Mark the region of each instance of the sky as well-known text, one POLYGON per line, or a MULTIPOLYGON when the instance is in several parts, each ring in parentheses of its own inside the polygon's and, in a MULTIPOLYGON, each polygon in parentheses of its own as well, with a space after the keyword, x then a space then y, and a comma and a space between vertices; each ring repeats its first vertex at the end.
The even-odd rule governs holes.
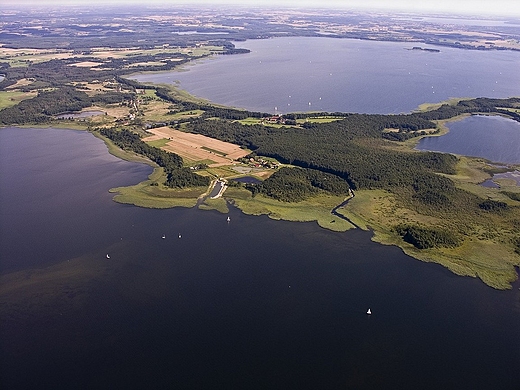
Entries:
POLYGON ((264 6, 275 7, 286 6, 300 8, 304 7, 323 8, 358 8, 404 11, 413 12, 467 14, 494 15, 506 15, 520 17, 520 0, 514 0, 169 0, 78 0, 3 0, 2 4, 54 5, 58 6, 71 5, 107 5, 111 4, 124 5, 134 4, 139 5, 147 5, 158 4, 162 5, 197 4, 214 5, 231 4, 245 6, 264 6))

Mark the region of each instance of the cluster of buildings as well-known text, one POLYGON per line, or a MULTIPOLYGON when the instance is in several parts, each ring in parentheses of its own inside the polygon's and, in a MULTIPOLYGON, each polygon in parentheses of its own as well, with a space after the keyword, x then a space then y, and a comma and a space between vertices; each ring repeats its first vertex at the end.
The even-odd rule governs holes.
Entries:
POLYGON ((263 158, 256 156, 257 157, 253 157, 240 159, 240 161, 246 164, 251 167, 255 168, 259 168, 278 169, 280 166, 280 164, 272 161, 267 160, 263 158))

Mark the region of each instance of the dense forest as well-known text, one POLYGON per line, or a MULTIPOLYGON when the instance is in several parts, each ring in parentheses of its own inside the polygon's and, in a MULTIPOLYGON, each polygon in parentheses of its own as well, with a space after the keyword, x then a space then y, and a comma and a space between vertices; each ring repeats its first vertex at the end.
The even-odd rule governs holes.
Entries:
POLYGON ((419 226, 401 225, 396 226, 396 232, 402 236, 403 240, 413 245, 419 249, 425 249, 439 247, 455 247, 460 244, 460 240, 454 232, 444 230, 418 227, 419 226))
POLYGON ((347 194, 349 191, 349 187, 346 181, 335 175, 311 169, 295 168, 289 168, 285 167, 280 169, 262 183, 256 184, 247 184, 245 187, 251 191, 253 196, 259 193, 277 200, 287 202, 298 202, 317 194, 321 191, 325 191, 337 195, 347 194))
POLYGON ((307 168, 318 170, 336 175, 347 181, 353 189, 364 188, 383 188, 395 186, 412 185, 417 175, 421 174, 425 177, 435 176, 432 172, 452 173, 457 159, 451 155, 439 153, 400 153, 384 147, 384 142, 381 138, 383 125, 379 116, 353 114, 340 121, 317 125, 309 129, 287 128, 280 129, 262 126, 245 126, 236 122, 195 120, 186 127, 189 131, 240 144, 253 150, 260 155, 277 158, 281 162, 307 168))
POLYGON ((57 114, 70 111, 79 111, 84 108, 92 105, 92 99, 84 92, 69 87, 59 88, 59 89, 47 92, 39 92, 37 96, 31 99, 22 101, 14 106, 6 108, 0 111, 0 124, 6 124, 41 123, 47 121, 51 117, 57 114))
POLYGON ((343 119, 328 123, 311 123, 303 128, 287 127, 277 128, 258 125, 244 125, 232 120, 208 121, 203 118, 191 121, 186 127, 188 131, 235 143, 251 149, 259 155, 276 158, 281 162, 334 174, 347 181, 352 189, 393 188, 408 186, 414 190, 417 198, 428 204, 439 204, 446 200, 442 196, 456 193, 450 180, 437 175, 437 173, 453 174, 457 159, 453 155, 433 152, 413 153, 398 152, 389 148, 384 139, 388 138, 396 140, 396 136, 388 137, 387 134, 407 134, 417 137, 416 130, 436 127, 432 120, 445 119, 464 113, 489 112, 496 111, 497 107, 512 107, 520 102, 519 98, 505 99, 487 99, 481 98, 461 102, 454 106, 444 105, 436 110, 405 115, 389 115, 343 114, 343 119), (400 133, 385 133, 385 128, 398 128, 400 133))
POLYGON ((31 99, 24 100, 13 106, 4 109, 0 111, 0 124, 8 125, 13 124, 42 123, 51 120, 58 114, 69 112, 79 111, 96 103, 110 104, 132 99, 133 95, 129 93, 115 93, 113 92, 101 93, 92 97, 88 96, 85 92, 69 86, 65 86, 57 89, 46 91, 40 91, 37 96, 31 99))

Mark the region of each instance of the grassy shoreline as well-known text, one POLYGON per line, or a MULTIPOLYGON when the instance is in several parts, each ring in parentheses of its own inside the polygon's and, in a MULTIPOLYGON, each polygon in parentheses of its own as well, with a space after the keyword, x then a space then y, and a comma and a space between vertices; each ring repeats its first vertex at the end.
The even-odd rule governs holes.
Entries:
MULTIPOLYGON (((107 145, 109 153, 124 160, 147 164, 154 168, 146 180, 131 186, 113 188, 109 191, 114 194, 113 201, 148 208, 197 207, 204 210, 215 210, 227 214, 231 203, 247 215, 266 215, 271 219, 304 222, 315 221, 320 227, 334 231, 341 232, 354 228, 349 220, 362 229, 373 231, 372 240, 381 244, 398 246, 408 255, 421 261, 438 263, 446 267, 455 274, 480 278, 486 284, 497 289, 511 289, 511 284, 518 276, 514 266, 520 266, 520 258, 503 242, 495 238, 481 239, 476 232, 468 235, 461 246, 454 248, 418 249, 404 241, 392 227, 403 221, 425 225, 434 225, 440 222, 434 217, 420 214, 400 204, 395 194, 381 190, 367 190, 357 191, 355 198, 337 210, 340 216, 334 215, 330 212, 345 200, 345 197, 322 194, 301 202, 287 203, 278 201, 259 195, 252 197, 250 192, 242 188, 229 187, 219 199, 207 199, 213 186, 184 189, 172 189, 164 186, 166 176, 163 170, 148 159, 140 155, 120 149, 110 140, 96 132, 91 133, 107 145)), ((483 159, 460 156, 456 175, 448 175, 458 187, 484 198, 515 203, 497 190, 483 187, 478 184, 492 176, 486 169, 490 163, 483 159)), ((20 127, 60 128, 78 130, 88 130, 86 123, 60 121, 43 125, 28 125, 20 127)), ((440 132, 424 136, 440 136, 449 132, 448 123, 465 119, 470 114, 466 114, 435 122, 440 132)), ((423 135, 392 146, 399 150, 413 150, 423 135)), ((503 186, 506 191, 520 192, 520 188, 511 184, 503 186)), ((500 225, 495 233, 497 237, 507 229, 500 225)))

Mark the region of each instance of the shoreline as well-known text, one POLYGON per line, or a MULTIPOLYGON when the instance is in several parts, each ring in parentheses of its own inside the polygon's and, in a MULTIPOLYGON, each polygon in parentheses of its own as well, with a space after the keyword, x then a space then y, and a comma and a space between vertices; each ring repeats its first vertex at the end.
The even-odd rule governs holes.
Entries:
MULTIPOLYGON (((392 228, 396 223, 394 218, 385 214, 384 207, 395 196, 387 192, 366 190, 356 191, 356 195, 345 202, 345 197, 321 195, 295 203, 282 202, 261 196, 252 197, 250 192, 241 188, 228 187, 221 197, 214 199, 208 199, 215 182, 213 180, 209 187, 178 190, 170 189, 163 185, 166 178, 163 169, 144 157, 134 153, 122 150, 111 141, 97 132, 89 130, 85 124, 77 125, 72 128, 71 123, 16 126, 11 127, 52 128, 88 131, 105 143, 108 152, 118 158, 128 161, 146 164, 154 168, 151 174, 144 180, 132 186, 111 188, 114 202, 148 208, 197 207, 204 210, 214 210, 228 214, 230 203, 247 215, 267 215, 270 219, 300 222, 315 222, 321 227, 332 231, 343 232, 355 228, 373 232, 372 240, 384 245, 393 245, 399 247, 408 255, 421 261, 438 263, 458 275, 477 277, 489 286, 499 289, 509 289, 518 276, 513 266, 520 266, 520 262, 506 251, 491 243, 467 242, 459 249, 448 249, 420 250, 403 241, 392 228), (505 263, 486 265, 487 261, 482 256, 492 256, 492 253, 499 253, 505 259, 509 259, 505 263)), ((449 130, 447 123, 465 119, 471 114, 464 114, 436 122, 439 133, 415 138, 393 146, 401 150, 417 151, 414 146, 424 137, 445 135, 449 130)), ((476 176, 475 170, 483 159, 462 156, 457 169, 471 172, 465 185, 473 186, 482 180, 482 176, 476 176)), ((479 195, 485 194, 489 197, 493 192, 489 189, 477 188, 479 195)), ((411 211, 401 207, 395 214, 409 215, 411 211)), ((458 187, 465 183, 455 180, 458 187)), ((419 222, 423 218, 416 214, 419 222)))

